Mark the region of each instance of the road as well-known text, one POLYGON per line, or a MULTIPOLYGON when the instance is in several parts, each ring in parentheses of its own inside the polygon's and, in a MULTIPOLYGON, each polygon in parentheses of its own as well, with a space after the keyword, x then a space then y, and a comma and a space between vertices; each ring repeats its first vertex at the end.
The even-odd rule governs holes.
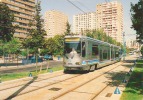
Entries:
MULTIPOLYGON (((18 67, 16 66, 10 66, 3 68, 5 67, 1 67, 0 69, 0 73, 2 74, 11 73, 23 72, 36 70, 35 69, 36 64, 29 64, 27 65, 19 65, 18 67)), ((49 68, 53 67, 62 66, 62 61, 49 61, 49 68)), ((39 68, 41 65, 43 65, 43 69, 46 68, 47 68, 48 62, 44 61, 46 62, 40 63, 38 63, 39 68)))

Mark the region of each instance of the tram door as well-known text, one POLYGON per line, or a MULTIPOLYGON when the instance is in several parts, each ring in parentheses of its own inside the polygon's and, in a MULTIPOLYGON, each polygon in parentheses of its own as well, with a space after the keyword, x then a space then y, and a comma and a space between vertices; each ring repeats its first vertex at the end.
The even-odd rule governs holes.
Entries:
POLYGON ((99 59, 99 55, 98 46, 97 44, 92 44, 92 59, 99 59))
POLYGON ((82 51, 82 56, 83 58, 86 57, 86 42, 84 41, 83 40, 81 46, 82 44, 82 49, 81 47, 82 51))

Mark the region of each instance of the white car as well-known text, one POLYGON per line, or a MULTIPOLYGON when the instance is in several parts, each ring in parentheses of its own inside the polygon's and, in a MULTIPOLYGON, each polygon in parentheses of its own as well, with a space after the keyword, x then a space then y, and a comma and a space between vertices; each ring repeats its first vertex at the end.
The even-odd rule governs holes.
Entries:
POLYGON ((133 52, 129 52, 129 55, 133 55, 135 53, 133 52))

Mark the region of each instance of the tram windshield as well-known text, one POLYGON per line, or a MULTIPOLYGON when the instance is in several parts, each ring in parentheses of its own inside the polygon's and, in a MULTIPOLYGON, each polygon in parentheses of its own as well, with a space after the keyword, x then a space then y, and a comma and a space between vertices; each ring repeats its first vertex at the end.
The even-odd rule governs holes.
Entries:
POLYGON ((64 53, 66 53, 64 54, 69 53, 74 49, 77 53, 81 53, 81 43, 79 42, 65 42, 64 53))

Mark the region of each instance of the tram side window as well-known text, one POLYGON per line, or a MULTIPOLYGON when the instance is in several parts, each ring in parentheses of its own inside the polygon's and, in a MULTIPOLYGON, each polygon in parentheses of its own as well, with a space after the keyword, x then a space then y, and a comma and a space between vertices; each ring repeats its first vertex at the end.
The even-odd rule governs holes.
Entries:
POLYGON ((106 60, 108 59, 108 56, 107 51, 108 50, 104 49, 103 54, 103 59, 106 60))
POLYGON ((98 58, 98 45, 92 45, 92 57, 94 58, 98 58))
POLYGON ((112 49, 112 59, 116 58, 115 57, 115 52, 113 48, 112 49))
POLYGON ((119 56, 119 51, 116 51, 115 58, 118 58, 119 56))
POLYGON ((85 57, 86 53, 86 51, 85 42, 82 42, 82 57, 85 57))
POLYGON ((100 47, 100 61, 103 61, 103 57, 102 50, 100 47))

